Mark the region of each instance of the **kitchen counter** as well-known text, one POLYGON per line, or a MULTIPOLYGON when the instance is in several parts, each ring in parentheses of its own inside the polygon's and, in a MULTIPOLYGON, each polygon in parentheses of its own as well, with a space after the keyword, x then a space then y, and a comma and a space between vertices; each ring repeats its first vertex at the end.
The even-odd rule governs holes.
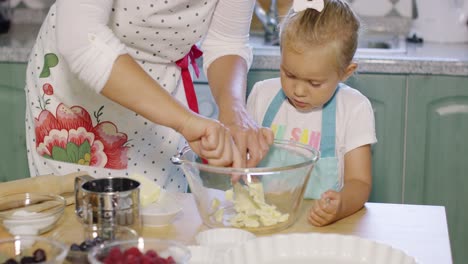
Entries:
MULTIPOLYGON (((438 74, 443 75, 468 76, 468 43, 464 44, 444 44, 432 43, 416 44, 408 43, 406 52, 400 53, 389 53, 381 52, 377 53, 367 52, 358 52, 355 57, 359 65, 358 72, 365 73, 415 74, 438 74)), ((35 23, 19 23, 13 25, 9 33, 0 35, 0 62, 15 62, 26 63, 34 43, 41 24, 35 23)), ((279 69, 280 60, 278 47, 273 47, 259 48, 257 45, 254 49, 254 56, 252 69, 267 69, 275 70, 279 69)))
MULTIPOLYGON (((454 44, 430 43, 417 44, 411 43, 407 43, 406 52, 386 52, 385 51, 373 52, 368 50, 364 51, 357 50, 355 58, 358 64, 358 72, 363 73, 379 73, 402 74, 426 74, 441 75, 464 76, 468 76, 468 43, 454 44)), ((278 70, 280 64, 279 47, 254 47, 254 57, 251 69, 278 70)))
MULTIPOLYGON (((417 259, 418 263, 425 264, 452 264, 452 259, 449 238, 447 227, 445 208, 440 206, 405 205, 397 204, 367 203, 363 209, 348 217, 326 227, 315 227, 307 223, 306 216, 307 210, 310 206, 311 201, 305 201, 298 220, 294 225, 280 233, 308 232, 329 233, 336 233, 346 235, 353 235, 387 244, 400 249, 417 259)), ((199 215, 192 195, 180 193, 179 197, 183 204, 183 212, 172 225, 164 227, 143 227, 141 232, 142 236, 175 240, 188 244, 194 244, 196 235, 199 231, 207 229, 203 224, 199 215)), ((57 227, 43 236, 53 236, 60 233, 65 238, 78 237, 76 232, 80 232, 79 223, 74 213, 74 204, 66 208, 64 216, 60 219, 57 227)), ((0 228, 0 238, 11 237, 3 228, 0 228)))

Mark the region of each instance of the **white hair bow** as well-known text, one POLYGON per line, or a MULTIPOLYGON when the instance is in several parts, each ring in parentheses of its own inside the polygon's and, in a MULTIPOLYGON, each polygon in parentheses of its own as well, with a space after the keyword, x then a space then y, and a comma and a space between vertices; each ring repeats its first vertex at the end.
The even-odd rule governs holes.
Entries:
POLYGON ((310 8, 317 10, 319 12, 321 12, 323 10, 324 6, 324 1, 322 0, 294 0, 293 3, 293 8, 295 12, 299 12, 307 9, 310 8))

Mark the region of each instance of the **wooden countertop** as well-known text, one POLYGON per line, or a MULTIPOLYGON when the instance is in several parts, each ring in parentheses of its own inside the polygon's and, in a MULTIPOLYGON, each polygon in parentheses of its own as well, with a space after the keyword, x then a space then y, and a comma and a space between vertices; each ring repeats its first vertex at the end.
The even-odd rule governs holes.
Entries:
MULTIPOLYGON (((451 264, 452 260, 445 209, 441 206, 410 205, 373 203, 367 203, 363 209, 348 217, 326 227, 315 227, 309 224, 306 219, 306 213, 312 201, 305 201, 298 220, 293 226, 279 233, 307 232, 336 233, 347 235, 354 235, 384 243, 400 249, 413 256, 422 264, 451 264)), ((183 213, 179 215, 173 225, 157 228, 144 226, 141 231, 142 236, 175 240, 188 244, 194 244, 196 234, 200 231, 209 228, 203 224, 199 215, 192 194, 179 194, 184 207, 183 213)), ((50 236, 61 233, 66 238, 81 237, 77 234, 81 229, 77 218, 74 213, 74 204, 66 208, 64 216, 60 219, 57 227, 43 236, 50 236)), ((0 227, 0 238, 12 237, 4 229, 0 227)))

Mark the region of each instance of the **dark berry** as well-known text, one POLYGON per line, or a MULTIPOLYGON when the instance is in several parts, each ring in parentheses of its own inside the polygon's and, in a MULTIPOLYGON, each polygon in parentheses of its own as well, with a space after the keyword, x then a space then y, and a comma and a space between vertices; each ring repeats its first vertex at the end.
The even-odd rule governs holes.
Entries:
POLYGON ((92 240, 86 240, 82 242, 79 246, 82 252, 83 251, 87 251, 95 245, 93 244, 92 240))
POLYGON ((70 250, 73 251, 81 251, 81 249, 79 245, 75 243, 74 243, 70 246, 70 250))
POLYGON ((20 263, 22 264, 26 264, 35 263, 34 260, 35 259, 31 256, 25 256, 21 258, 20 263))
POLYGON ((88 249, 88 245, 84 242, 82 242, 79 246, 81 251, 87 251, 88 249))
POLYGON ((34 262, 39 263, 37 262, 42 262, 46 261, 47 257, 46 259, 46 254, 44 250, 42 249, 38 249, 34 251, 33 256, 34 262))
POLYGON ((5 264, 18 264, 18 263, 15 259, 11 258, 9 259, 8 260, 3 263, 5 264))
POLYGON ((104 241, 105 240, 101 237, 98 236, 94 238, 93 241, 95 245, 98 245, 103 243, 104 241))

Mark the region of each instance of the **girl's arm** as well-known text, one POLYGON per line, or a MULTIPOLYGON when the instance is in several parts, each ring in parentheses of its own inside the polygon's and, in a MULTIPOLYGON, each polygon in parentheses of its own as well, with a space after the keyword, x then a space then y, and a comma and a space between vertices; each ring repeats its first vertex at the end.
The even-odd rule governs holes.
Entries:
POLYGON ((322 194, 320 200, 315 200, 310 212, 308 219, 310 223, 316 226, 324 226, 346 217, 356 212, 363 207, 364 203, 368 200, 371 190, 372 181, 371 162, 371 146, 368 144, 356 148, 346 153, 344 159, 345 173, 344 186, 340 192, 329 190, 322 194))
POLYGON ((344 186, 341 192, 342 199, 341 207, 337 215, 337 219, 341 219, 354 213, 363 207, 364 203, 367 202, 370 195, 372 183, 371 145, 365 145, 352 150, 344 155, 345 176, 344 181, 344 186))

